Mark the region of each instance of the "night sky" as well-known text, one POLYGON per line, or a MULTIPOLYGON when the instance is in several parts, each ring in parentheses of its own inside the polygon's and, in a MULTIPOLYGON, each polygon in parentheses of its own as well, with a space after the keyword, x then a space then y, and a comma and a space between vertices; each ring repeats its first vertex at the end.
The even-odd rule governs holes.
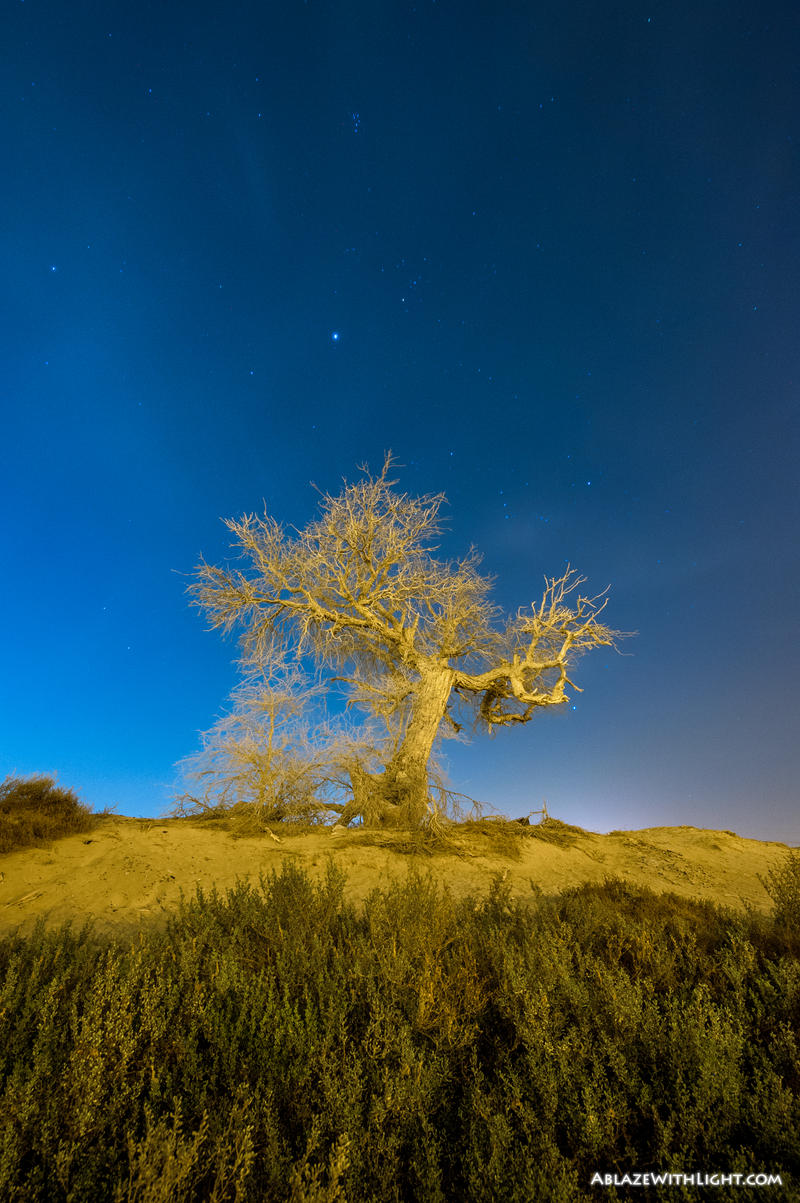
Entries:
POLYGON ((287 0, 283 3, 103 3, 15 0, 3 11, 0 229, 2 252, 2 528, 0 776, 50 773, 94 809, 155 816, 172 805, 177 761, 195 751, 238 682, 236 640, 211 631, 184 591, 200 558, 219 564, 233 554, 223 519, 256 510, 301 528, 317 514, 318 488, 333 493, 394 451, 399 492, 448 495, 442 557, 463 556, 475 543, 506 611, 529 605, 568 562, 586 576, 590 595, 611 586, 604 622, 638 635, 580 660, 571 704, 467 745, 444 743, 452 787, 516 816, 546 804, 555 817, 595 830, 688 824, 800 844, 798 803, 798 320, 800 316, 800 11, 795 3, 690 0, 650 3, 287 0))

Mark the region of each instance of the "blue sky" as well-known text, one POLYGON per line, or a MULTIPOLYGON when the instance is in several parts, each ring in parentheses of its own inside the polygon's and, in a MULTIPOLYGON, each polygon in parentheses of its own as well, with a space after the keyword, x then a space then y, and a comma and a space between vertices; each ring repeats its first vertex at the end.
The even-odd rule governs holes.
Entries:
POLYGON ((236 643, 209 632, 184 592, 200 556, 219 563, 230 553, 223 519, 262 508, 298 528, 315 516, 315 484, 330 492, 393 449, 401 491, 447 493, 450 519, 441 554, 461 556, 475 543, 507 611, 529 604, 570 561, 593 593, 611 585, 607 622, 638 637, 581 661, 571 707, 470 745, 446 744, 453 787, 517 816, 546 803, 552 815, 596 830, 689 824, 798 843, 797 648, 798 147, 798 10, 786 4, 531 5, 445 2, 259 5, 64 5, 26 0, 8 11, 4 40, 2 246, 8 312, 3 324, 3 553, 0 775, 50 772, 94 808, 154 816, 171 805, 176 761, 194 751, 236 684, 236 643))

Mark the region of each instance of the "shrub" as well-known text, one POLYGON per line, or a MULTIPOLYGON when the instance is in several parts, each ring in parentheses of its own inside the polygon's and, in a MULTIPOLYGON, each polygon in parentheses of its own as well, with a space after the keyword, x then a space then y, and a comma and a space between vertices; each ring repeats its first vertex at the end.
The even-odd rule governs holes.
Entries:
MULTIPOLYGON (((589 1203, 591 1172, 694 1170, 761 1171, 800 1174, 800 1047, 800 960, 793 950, 738 914, 610 881, 569 890, 557 898, 515 899, 498 874, 486 897, 454 900, 428 873, 388 882, 357 908, 345 896, 346 875, 331 862, 321 882, 287 861, 267 879, 184 901, 164 931, 144 931, 127 946, 63 928, 0 940, 0 1198, 39 1201, 185 1203, 326 1200, 439 1203, 589 1203)), ((678 1187, 648 1192, 648 1199, 690 1201, 698 1192, 678 1187)), ((637 1199, 640 1190, 609 1189, 608 1200, 637 1199)), ((740 1199, 741 1189, 715 1190, 719 1203, 740 1199)))
POLYGON ((794 848, 788 854, 783 864, 769 871, 766 878, 759 878, 773 903, 773 916, 777 925, 786 929, 791 934, 800 936, 800 850, 794 848))
POLYGON ((86 832, 94 829, 98 817, 82 804, 72 791, 57 786, 52 778, 43 775, 24 778, 7 777, 0 785, 0 853, 33 846, 40 846, 62 836, 86 832))

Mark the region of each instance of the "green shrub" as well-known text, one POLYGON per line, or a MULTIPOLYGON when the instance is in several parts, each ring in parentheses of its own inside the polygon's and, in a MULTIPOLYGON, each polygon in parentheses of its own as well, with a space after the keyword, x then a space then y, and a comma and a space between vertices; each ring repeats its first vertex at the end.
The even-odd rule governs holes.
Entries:
MULTIPOLYGON (((800 958, 761 921, 612 881, 568 890, 556 898, 515 899, 499 875, 484 897, 455 900, 429 874, 385 883, 357 909, 346 897, 346 875, 331 862, 317 884, 290 861, 259 883, 184 899, 165 931, 149 930, 120 943, 69 928, 0 940, 0 1198, 14 1200, 134 1201, 389 1200, 576 1203, 592 1199, 591 1173, 655 1170, 777 1171, 800 1175, 800 958)), ((650 1190, 652 1199, 696 1199, 695 1189, 650 1190)), ((608 1188, 604 1199, 640 1198, 642 1191, 608 1188)), ((720 1188, 714 1199, 740 1199, 741 1190, 720 1188)))
POLYGON ((782 865, 769 871, 766 878, 759 878, 773 903, 773 916, 777 924, 796 936, 800 936, 800 850, 792 849, 782 865))

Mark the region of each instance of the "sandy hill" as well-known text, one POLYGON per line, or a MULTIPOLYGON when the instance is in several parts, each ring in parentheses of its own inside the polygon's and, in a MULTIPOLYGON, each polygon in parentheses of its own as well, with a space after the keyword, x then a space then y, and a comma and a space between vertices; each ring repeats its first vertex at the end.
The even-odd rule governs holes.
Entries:
POLYGON ((315 877, 324 874, 328 854, 348 872, 347 895, 358 901, 393 876, 403 878, 411 862, 432 872, 457 898, 471 892, 484 895, 495 873, 504 873, 515 897, 530 899, 532 881, 547 895, 581 882, 619 876, 658 891, 708 899, 736 909, 748 904, 766 912, 772 904, 759 879, 783 862, 789 846, 739 837, 731 832, 682 826, 597 834, 555 823, 551 841, 533 829, 519 842, 521 854, 517 860, 490 850, 482 836, 459 837, 459 854, 411 855, 391 845, 401 837, 387 836, 384 847, 371 845, 359 830, 326 829, 288 836, 281 832, 279 843, 268 834, 244 837, 192 818, 154 820, 108 815, 92 834, 63 837, 44 848, 20 850, 0 855, 0 936, 29 933, 41 914, 50 928, 71 918, 78 927, 87 916, 95 917, 95 932, 127 937, 142 923, 163 926, 169 913, 177 911, 180 889, 191 899, 197 883, 207 892, 215 884, 221 895, 241 878, 258 885, 259 872, 280 871, 281 862, 289 857, 315 877))

